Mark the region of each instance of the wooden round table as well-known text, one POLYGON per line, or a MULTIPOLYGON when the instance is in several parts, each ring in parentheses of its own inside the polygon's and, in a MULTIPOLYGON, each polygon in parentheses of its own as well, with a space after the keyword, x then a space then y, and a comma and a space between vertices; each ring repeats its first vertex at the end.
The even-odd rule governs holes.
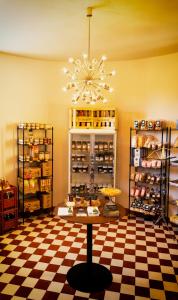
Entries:
MULTIPOLYGON (((73 223, 79 223, 87 225, 87 257, 86 262, 80 263, 75 265, 68 270, 67 276, 67 280, 70 286, 75 289, 84 292, 98 292, 103 290, 110 286, 112 282, 112 275, 110 271, 104 266, 97 263, 92 263, 92 228, 93 224, 102 224, 112 222, 117 220, 118 218, 114 217, 106 217, 102 215, 103 205, 100 209, 101 216, 76 216, 76 209, 74 208, 73 216, 61 216, 61 218, 73 223)), ((126 209, 118 205, 119 208, 119 219, 126 215, 126 209)), ((57 213, 57 206, 55 209, 55 216, 57 213)))

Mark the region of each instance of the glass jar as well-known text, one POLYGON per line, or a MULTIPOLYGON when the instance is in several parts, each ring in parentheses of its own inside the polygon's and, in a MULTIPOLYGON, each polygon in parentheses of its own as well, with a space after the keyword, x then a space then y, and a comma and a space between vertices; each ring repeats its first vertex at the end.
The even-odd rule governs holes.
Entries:
POLYGON ((50 156, 49 152, 45 152, 44 157, 46 162, 47 161, 48 161, 50 157, 50 156))
POLYGON ((40 151, 39 154, 39 160, 41 161, 45 159, 45 153, 42 151, 40 151))

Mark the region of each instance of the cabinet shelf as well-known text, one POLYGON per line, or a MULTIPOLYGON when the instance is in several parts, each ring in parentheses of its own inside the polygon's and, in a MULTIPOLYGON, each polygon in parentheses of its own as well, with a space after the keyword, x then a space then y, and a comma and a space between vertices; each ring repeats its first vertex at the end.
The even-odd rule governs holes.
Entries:
POLYGON ((74 194, 81 195, 84 193, 92 193, 92 191, 96 194, 98 194, 98 190, 104 187, 115 187, 115 178, 116 168, 115 164, 116 160, 116 131, 112 130, 108 131, 100 129, 71 129, 69 132, 69 163, 68 192, 74 194), (85 161, 77 160, 77 154, 80 160, 80 156, 85 155, 86 152, 78 149, 77 153, 73 146, 79 144, 83 145, 88 144, 90 149, 87 153, 88 155, 85 161), (95 145, 107 145, 112 144, 112 150, 97 150, 95 145), (88 168, 87 171, 81 172, 73 172, 73 168, 77 168, 84 167, 88 168), (112 156, 112 160, 107 159, 108 156, 112 156), (107 170, 112 168, 112 170, 107 170))

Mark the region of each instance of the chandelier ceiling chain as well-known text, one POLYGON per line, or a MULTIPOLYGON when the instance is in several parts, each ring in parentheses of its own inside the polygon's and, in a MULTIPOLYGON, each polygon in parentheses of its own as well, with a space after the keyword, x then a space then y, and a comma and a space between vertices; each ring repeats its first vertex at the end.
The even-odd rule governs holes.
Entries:
POLYGON ((82 60, 79 59, 69 58, 69 62, 73 65, 74 69, 71 71, 64 67, 64 72, 67 76, 69 80, 66 87, 63 88, 64 92, 73 89, 74 92, 72 98, 72 104, 77 104, 82 101, 86 104, 94 104, 100 102, 105 103, 108 101, 104 95, 107 90, 110 94, 113 90, 105 81, 109 76, 115 75, 115 71, 107 73, 104 69, 104 62, 107 58, 103 55, 100 60, 94 59, 96 58, 91 59, 91 48, 90 41, 91 37, 90 22, 92 15, 92 7, 87 7, 88 27, 88 54, 83 54, 82 60))

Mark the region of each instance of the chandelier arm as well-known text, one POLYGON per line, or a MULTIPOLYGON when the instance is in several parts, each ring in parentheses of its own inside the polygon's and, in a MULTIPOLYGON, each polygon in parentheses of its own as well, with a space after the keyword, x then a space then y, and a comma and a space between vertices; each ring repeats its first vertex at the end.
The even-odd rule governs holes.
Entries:
POLYGON ((81 69, 82 69, 88 74, 89 71, 88 68, 86 61, 85 60, 81 67, 81 69))
POLYGON ((81 88, 80 95, 84 93, 86 85, 85 82, 81 82, 83 83, 83 87, 82 85, 81 83, 81 88))

